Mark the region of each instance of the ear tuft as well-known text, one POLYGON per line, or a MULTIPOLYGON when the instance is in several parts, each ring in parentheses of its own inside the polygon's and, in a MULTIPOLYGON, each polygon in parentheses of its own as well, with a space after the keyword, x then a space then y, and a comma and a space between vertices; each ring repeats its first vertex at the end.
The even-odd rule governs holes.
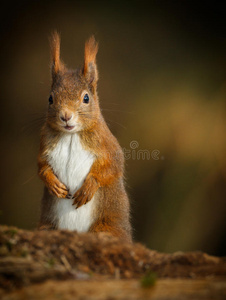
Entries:
POLYGON ((52 72, 53 78, 63 67, 63 65, 60 59, 60 35, 56 32, 58 31, 54 31, 51 36, 50 39, 50 51, 52 63, 52 72))
POLYGON ((94 36, 91 36, 89 40, 85 43, 85 49, 84 62, 83 73, 87 80, 88 80, 89 84, 96 85, 98 78, 98 73, 96 63, 96 57, 98 50, 98 44, 95 39, 94 36))

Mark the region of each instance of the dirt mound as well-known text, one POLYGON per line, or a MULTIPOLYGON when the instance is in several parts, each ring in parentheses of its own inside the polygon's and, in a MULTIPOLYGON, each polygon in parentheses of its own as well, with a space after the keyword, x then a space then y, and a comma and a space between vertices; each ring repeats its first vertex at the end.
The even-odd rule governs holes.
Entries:
POLYGON ((26 285, 37 282, 42 282, 48 279, 70 279, 85 280, 92 279, 99 280, 106 279, 119 278, 133 279, 140 278, 149 272, 155 272, 158 278, 166 277, 169 278, 204 278, 226 276, 226 259, 210 256, 201 252, 165 254, 150 250, 138 243, 130 244, 104 233, 100 233, 96 235, 88 233, 80 234, 69 231, 28 231, 19 229, 12 227, 0 226, 0 287, 4 289, 11 290, 26 285))

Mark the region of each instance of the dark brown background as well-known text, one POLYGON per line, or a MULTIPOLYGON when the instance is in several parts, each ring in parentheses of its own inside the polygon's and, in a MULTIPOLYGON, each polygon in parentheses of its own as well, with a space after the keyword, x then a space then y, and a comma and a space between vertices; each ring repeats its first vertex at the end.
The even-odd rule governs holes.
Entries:
POLYGON ((46 110, 50 86, 49 54, 48 37, 53 29, 57 29, 62 35, 62 58, 69 67, 75 67, 82 63, 84 42, 93 33, 99 42, 98 64, 100 73, 99 90, 100 101, 103 113, 112 131, 120 141, 121 146, 131 151, 131 142, 136 141, 139 145, 135 150, 135 159, 131 158, 126 161, 127 189, 130 195, 132 204, 132 216, 135 239, 154 249, 162 251, 191 250, 203 250, 216 255, 226 255, 226 119, 225 97, 226 93, 226 44, 225 15, 222 2, 207 3, 202 1, 112 1, 20 1, 12 7, 11 3, 3 7, 1 19, 1 119, 1 210, 0 223, 31 229, 35 227, 38 219, 40 200, 43 186, 37 176, 36 160, 39 144, 40 117, 46 110), (159 150, 158 159, 137 159, 137 151, 146 149, 150 154, 154 150, 159 150))

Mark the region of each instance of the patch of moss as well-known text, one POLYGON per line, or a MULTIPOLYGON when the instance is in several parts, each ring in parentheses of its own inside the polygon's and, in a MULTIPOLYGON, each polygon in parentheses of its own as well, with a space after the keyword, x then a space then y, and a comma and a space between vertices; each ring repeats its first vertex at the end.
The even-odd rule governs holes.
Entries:
POLYGON ((146 288, 148 288, 154 286, 156 282, 157 277, 156 273, 152 272, 153 271, 148 271, 141 279, 140 281, 141 287, 146 288))
POLYGON ((55 261, 54 258, 50 258, 47 262, 49 267, 53 267, 55 265, 55 261))
POLYGON ((16 235, 18 231, 15 229, 12 228, 7 230, 6 229, 5 234, 6 234, 10 236, 12 238, 16 235))

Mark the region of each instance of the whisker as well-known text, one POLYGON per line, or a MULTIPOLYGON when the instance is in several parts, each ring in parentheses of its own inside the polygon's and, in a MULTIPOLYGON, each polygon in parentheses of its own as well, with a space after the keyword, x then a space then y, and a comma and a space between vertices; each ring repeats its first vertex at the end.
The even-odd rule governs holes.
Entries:
POLYGON ((101 108, 101 111, 114 112, 126 113, 130 114, 134 114, 134 112, 128 111, 119 110, 115 110, 109 109, 101 108))
MULTIPOLYGON (((128 129, 125 127, 125 126, 118 122, 112 120, 108 118, 106 118, 107 121, 111 121, 110 122, 120 126, 122 128, 126 130, 128 129)), ((109 125, 109 124, 108 123, 108 125, 109 125)))
MULTIPOLYGON (((84 117, 91 119, 97 119, 94 117, 90 116, 88 112, 87 113, 85 112, 78 112, 78 115, 82 116, 86 116, 84 117)), ((127 129, 125 126, 118 122, 112 120, 107 117, 106 119, 106 117, 104 118, 112 123, 119 125, 121 128, 126 129, 127 129)))
POLYGON ((26 181, 22 183, 22 185, 26 185, 28 183, 33 179, 34 179, 35 176, 36 178, 36 173, 34 174, 26 180, 24 180, 26 181))
POLYGON ((31 133, 38 130, 43 125, 46 120, 46 116, 42 115, 44 116, 37 117, 32 119, 33 120, 28 120, 24 123, 23 124, 21 128, 22 132, 30 134, 31 133))

